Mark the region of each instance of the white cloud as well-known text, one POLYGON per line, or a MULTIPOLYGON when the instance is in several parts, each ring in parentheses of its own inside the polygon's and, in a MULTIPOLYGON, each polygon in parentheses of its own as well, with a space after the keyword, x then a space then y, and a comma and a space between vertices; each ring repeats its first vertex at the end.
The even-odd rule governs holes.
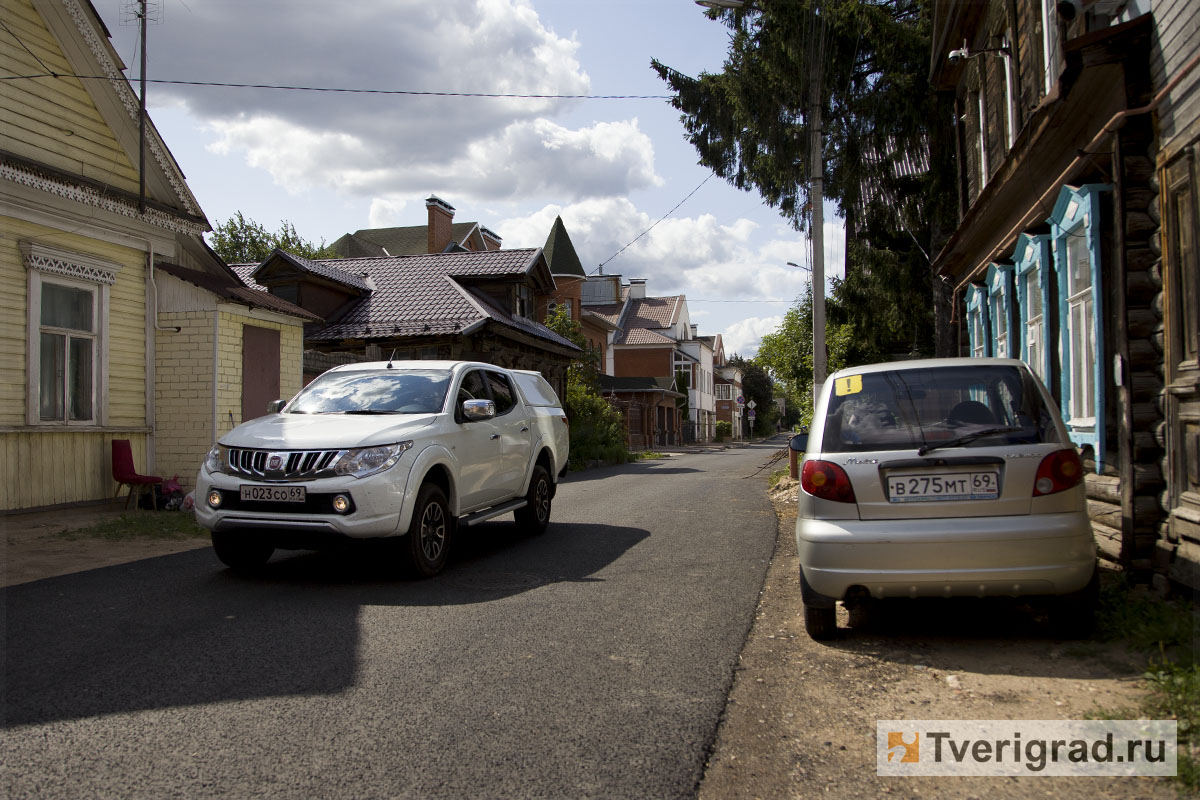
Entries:
POLYGON ((722 338, 725 352, 729 355, 737 354, 750 359, 755 355, 764 335, 775 332, 783 322, 783 316, 749 318, 728 326, 722 333, 722 338))

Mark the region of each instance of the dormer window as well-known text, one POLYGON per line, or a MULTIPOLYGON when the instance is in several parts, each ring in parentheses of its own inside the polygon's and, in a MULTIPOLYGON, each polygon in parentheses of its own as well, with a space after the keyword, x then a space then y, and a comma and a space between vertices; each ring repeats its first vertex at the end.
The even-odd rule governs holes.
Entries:
POLYGON ((534 297, 532 289, 528 286, 524 284, 518 284, 515 288, 515 295, 513 307, 513 311, 514 315, 523 317, 533 319, 535 314, 534 297))

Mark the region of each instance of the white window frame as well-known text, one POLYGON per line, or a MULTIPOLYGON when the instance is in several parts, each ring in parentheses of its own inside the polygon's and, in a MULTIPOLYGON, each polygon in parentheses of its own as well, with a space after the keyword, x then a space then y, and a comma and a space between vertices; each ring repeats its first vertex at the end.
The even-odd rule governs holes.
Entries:
POLYGON ((1017 275, 1017 297, 1022 332, 1021 359, 1027 363, 1047 387, 1053 388, 1050 376, 1050 342, 1047 332, 1047 311, 1050 302, 1049 289, 1053 265, 1050 255, 1050 237, 1046 233, 1035 236, 1021 233, 1013 256, 1017 275), (1034 297, 1041 310, 1034 314, 1034 297))
POLYGON ((50 428, 102 426, 107 423, 109 315, 110 291, 122 266, 92 256, 48 246, 34 242, 21 242, 19 246, 27 272, 27 299, 26 425, 50 428), (63 419, 42 420, 40 411, 41 383, 41 336, 43 332, 60 333, 69 337, 86 338, 92 340, 91 371, 91 418, 84 420, 72 420, 69 408, 69 393, 64 396, 63 419), (42 286, 50 284, 89 291, 92 295, 93 331, 86 333, 50 328, 42 325, 41 314, 42 286))
POLYGON ((1087 184, 1078 187, 1064 186, 1049 218, 1058 288, 1058 343, 1062 377, 1060 403, 1066 419, 1071 440, 1079 445, 1092 445, 1097 470, 1101 471, 1106 453, 1105 430, 1107 384, 1105 375, 1106 359, 1103 334, 1104 316, 1100 244, 1101 230, 1100 197, 1112 187, 1102 184, 1087 184), (1075 268, 1084 265, 1084 273, 1080 276, 1075 268))
POLYGON ((714 393, 715 399, 732 401, 734 399, 733 390, 733 385, 728 383, 716 383, 714 387, 714 393))
POLYGON ((987 274, 988 311, 991 325, 992 355, 1005 358, 1012 358, 1014 350, 1012 344, 1016 339, 1012 316, 1012 266, 993 263, 989 267, 987 274))
POLYGON ((988 317, 987 288, 973 284, 968 289, 966 299, 968 329, 970 353, 971 357, 987 357, 991 355, 990 328, 988 317))
POLYGON ((1050 94, 1057 80, 1057 69, 1060 46, 1057 13, 1057 3, 1052 0, 1042 0, 1042 41, 1044 65, 1043 86, 1043 95, 1050 94))

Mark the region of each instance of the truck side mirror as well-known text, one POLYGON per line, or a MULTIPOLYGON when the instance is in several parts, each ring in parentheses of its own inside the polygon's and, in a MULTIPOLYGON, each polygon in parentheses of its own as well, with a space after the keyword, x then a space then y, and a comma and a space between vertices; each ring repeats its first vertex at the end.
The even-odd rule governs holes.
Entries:
POLYGON ((807 449, 809 433, 802 433, 792 436, 789 442, 789 448, 795 452, 804 453, 807 449))
POLYGON ((267 410, 269 414, 279 413, 286 404, 288 402, 283 399, 278 399, 268 403, 267 410))
POLYGON ((491 419, 495 417, 495 405, 493 401, 484 399, 469 399, 462 402, 462 413, 466 421, 470 422, 491 419))

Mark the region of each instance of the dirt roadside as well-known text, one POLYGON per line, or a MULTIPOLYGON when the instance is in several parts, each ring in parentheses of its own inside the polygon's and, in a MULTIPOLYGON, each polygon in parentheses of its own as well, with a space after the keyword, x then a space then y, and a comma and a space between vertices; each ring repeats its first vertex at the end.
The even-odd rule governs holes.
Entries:
MULTIPOLYGON (((957 610, 944 603, 902 609, 905 619, 890 608, 871 633, 855 631, 827 643, 816 643, 805 634, 797 576, 798 564, 794 536, 795 506, 785 490, 772 497, 779 517, 778 540, 751 634, 742 653, 726 711, 700 789, 700 800, 836 797, 991 798, 1177 798, 1179 793, 1167 779, 1026 777, 1014 778, 888 778, 876 776, 876 721, 892 719, 1082 719, 1091 712, 1134 707, 1143 691, 1141 662, 1119 645, 1092 641, 1066 642, 1055 640, 1029 614, 1014 620, 1013 608, 963 604, 957 610)), ((845 610, 839 607, 839 627, 846 628, 845 610)))
POLYGON ((135 515, 173 514, 182 512, 126 511, 119 502, 0 516, 0 527, 4 541, 4 557, 0 564, 0 586, 6 586, 210 546, 208 537, 172 539, 103 539, 85 535, 69 538, 60 535, 64 531, 74 531, 119 518, 124 514, 135 515))

